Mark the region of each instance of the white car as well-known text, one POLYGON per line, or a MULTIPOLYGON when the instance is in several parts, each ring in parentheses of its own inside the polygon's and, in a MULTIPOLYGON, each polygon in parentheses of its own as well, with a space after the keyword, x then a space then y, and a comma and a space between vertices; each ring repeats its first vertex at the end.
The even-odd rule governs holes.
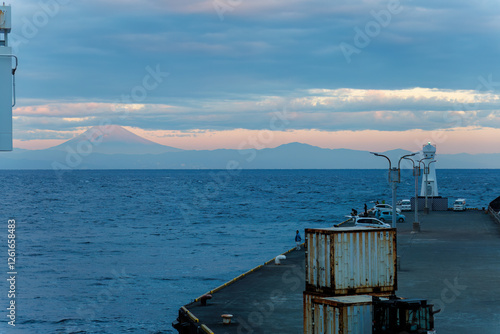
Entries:
POLYGON ((460 199, 455 200, 453 207, 453 210, 456 211, 465 211, 466 209, 466 200, 462 198, 458 198, 460 199))
MULTIPOLYGON (((380 209, 385 209, 392 210, 392 206, 388 204, 376 204, 372 209, 373 211, 382 210, 380 209)), ((400 213, 401 211, 401 209, 396 208, 396 212, 400 213)))
POLYGON ((386 228, 391 228, 391 225, 388 224, 383 222, 378 219, 371 217, 359 217, 357 216, 352 218, 356 219, 355 220, 355 226, 364 227, 386 228))
POLYGON ((407 199, 404 199, 400 201, 399 206, 400 207, 401 211, 411 211, 411 201, 407 199))

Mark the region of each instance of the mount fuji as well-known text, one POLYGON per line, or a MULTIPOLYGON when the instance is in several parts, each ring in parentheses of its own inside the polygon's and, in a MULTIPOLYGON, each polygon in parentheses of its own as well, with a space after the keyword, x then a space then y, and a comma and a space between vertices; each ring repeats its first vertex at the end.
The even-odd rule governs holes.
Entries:
POLYGON ((177 152, 182 150, 180 149, 159 144, 139 136, 118 125, 111 125, 107 126, 95 126, 74 138, 54 147, 48 150, 58 150, 65 151, 72 150, 76 152, 79 150, 92 149, 92 153, 115 154, 159 154, 169 152, 177 152))
MULTIPOLYGON (((289 143, 273 148, 234 150, 234 149, 196 150, 184 150, 159 144, 141 137, 119 126, 111 125, 94 127, 60 145, 45 150, 26 150, 16 149, 12 152, 0 154, 0 169, 50 169, 54 170, 89 169, 255 169, 388 169, 387 160, 374 156, 367 151, 344 149, 334 149, 322 148, 301 143, 289 143)), ((436 168, 500 168, 500 154, 439 154, 439 164, 436 168)), ((411 152, 405 150, 397 149, 381 153, 390 157, 392 161, 397 161, 402 156, 411 152)), ((411 164, 401 163, 401 168, 412 168, 411 164)))

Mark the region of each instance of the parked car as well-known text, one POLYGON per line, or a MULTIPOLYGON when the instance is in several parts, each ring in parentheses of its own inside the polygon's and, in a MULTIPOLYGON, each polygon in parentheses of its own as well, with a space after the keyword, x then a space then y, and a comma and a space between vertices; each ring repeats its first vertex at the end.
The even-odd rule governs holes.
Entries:
POLYGON ((404 199, 399 202, 399 207, 401 211, 411 211, 411 201, 407 199, 404 199))
POLYGON ((458 198, 460 199, 455 200, 453 207, 453 210, 456 211, 465 211, 466 209, 466 200, 462 198, 458 198))
POLYGON ((358 216, 352 218, 356 219, 355 220, 355 226, 364 227, 387 228, 391 228, 391 225, 385 223, 378 219, 370 217, 356 217, 358 216))
MULTIPOLYGON (((392 206, 388 204, 377 204, 371 209, 374 211, 381 211, 379 210, 385 209, 392 210, 392 206)), ((397 208, 396 209, 397 212, 401 212, 401 210, 397 208)))
MULTIPOLYGON (((392 210, 387 210, 383 209, 385 210, 379 210, 376 216, 380 221, 384 222, 389 221, 387 222, 392 222, 392 210)), ((405 222, 405 216, 399 213, 396 213, 396 220, 401 223, 405 222)))

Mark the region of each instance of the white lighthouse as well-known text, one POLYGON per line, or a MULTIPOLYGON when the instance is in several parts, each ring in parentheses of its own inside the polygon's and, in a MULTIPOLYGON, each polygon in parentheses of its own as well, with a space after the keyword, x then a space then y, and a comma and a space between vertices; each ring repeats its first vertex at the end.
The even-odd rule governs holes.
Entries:
POLYGON ((435 163, 436 147, 429 142, 428 144, 423 146, 423 152, 424 158, 425 159, 421 160, 425 167, 424 173, 422 175, 422 181, 421 192, 420 196, 431 197, 435 197, 439 196, 438 191, 435 168, 435 163))
POLYGON ((17 67, 17 58, 12 53, 12 49, 9 45, 8 36, 11 30, 11 6, 6 6, 5 3, 0 6, 0 151, 12 151, 12 108, 15 104, 14 77, 15 71, 17 67))

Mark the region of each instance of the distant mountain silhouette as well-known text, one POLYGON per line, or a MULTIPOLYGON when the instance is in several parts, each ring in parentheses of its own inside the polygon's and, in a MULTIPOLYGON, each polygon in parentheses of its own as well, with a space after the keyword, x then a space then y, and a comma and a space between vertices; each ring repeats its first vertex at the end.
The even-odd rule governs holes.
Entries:
POLYGON ((173 152, 182 151, 179 149, 162 145, 151 141, 137 135, 127 130, 120 126, 113 125, 107 126, 95 126, 78 136, 60 145, 50 148, 52 150, 57 150, 68 151, 69 148, 76 152, 78 149, 82 150, 91 150, 95 153, 114 154, 156 154, 168 152, 173 152))
MULTIPOLYGON (((296 142, 282 145, 275 148, 235 150, 231 149, 201 150, 183 150, 158 144, 138 136, 119 126, 95 127, 76 137, 58 146, 43 150, 24 150, 16 149, 12 152, 0 154, 0 169, 7 169, 241 169, 386 169, 389 165, 386 159, 372 155, 367 151, 344 149, 326 149, 296 142)), ((438 150, 436 168, 500 168, 500 154, 441 154, 438 150)), ((381 153, 390 157, 393 167, 397 165, 400 157, 411 152, 400 149, 396 149, 381 153)), ((402 160, 401 168, 412 168, 412 163, 402 160)))

